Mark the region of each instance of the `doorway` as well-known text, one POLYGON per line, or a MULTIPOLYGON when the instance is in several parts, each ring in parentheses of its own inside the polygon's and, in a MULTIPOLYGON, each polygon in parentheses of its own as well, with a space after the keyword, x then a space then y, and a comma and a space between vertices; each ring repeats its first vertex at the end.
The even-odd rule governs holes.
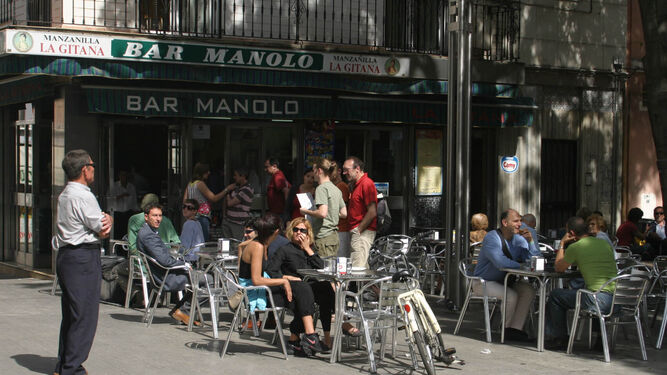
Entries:
POLYGON ((377 183, 388 183, 388 196, 387 201, 392 216, 391 233, 406 233, 407 219, 404 208, 407 192, 406 186, 409 174, 408 168, 409 162, 406 146, 408 142, 406 128, 392 127, 385 126, 381 127, 365 128, 342 126, 337 126, 335 130, 334 157, 340 166, 348 156, 358 156, 365 164, 365 171, 372 180, 377 183))
MULTIPOLYGON (((136 204, 133 212, 140 212, 140 203, 144 195, 148 193, 156 193, 165 207, 169 207, 169 203, 166 199, 169 180, 169 159, 168 138, 169 130, 168 126, 157 124, 119 123, 113 127, 113 140, 109 172, 109 183, 113 184, 119 180, 121 172, 127 173, 128 182, 133 184, 136 192, 136 204)), ((127 219, 118 221, 119 217, 115 217, 113 238, 119 239, 127 233, 127 219)), ((105 187, 108 202, 110 202, 109 187, 105 187)), ((167 215, 174 215, 168 211, 167 215)))
POLYGON ((563 228, 568 218, 576 214, 577 196, 577 141, 546 139, 542 139, 541 164, 541 196, 540 225, 545 233, 563 228))

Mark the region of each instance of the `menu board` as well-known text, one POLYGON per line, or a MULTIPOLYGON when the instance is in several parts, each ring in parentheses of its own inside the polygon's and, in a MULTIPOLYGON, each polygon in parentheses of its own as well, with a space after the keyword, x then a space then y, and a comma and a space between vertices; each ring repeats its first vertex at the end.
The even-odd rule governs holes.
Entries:
POLYGON ((416 171, 415 175, 416 183, 416 195, 442 195, 443 191, 443 174, 442 151, 442 143, 443 139, 441 130, 416 130, 416 171))

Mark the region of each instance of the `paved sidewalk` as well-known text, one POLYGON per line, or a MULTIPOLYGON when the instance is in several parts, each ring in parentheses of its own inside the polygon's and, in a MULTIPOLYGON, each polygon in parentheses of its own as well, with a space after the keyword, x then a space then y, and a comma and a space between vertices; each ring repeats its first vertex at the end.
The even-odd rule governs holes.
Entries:
MULTIPOLYGON (((267 344, 272 334, 265 332, 259 339, 233 333, 227 357, 221 359, 218 354, 221 340, 213 340, 210 328, 196 329, 191 333, 168 317, 166 308, 158 309, 152 326, 147 328, 141 323, 142 311, 109 304, 101 304, 98 330, 90 357, 84 364, 91 375, 110 374, 290 374, 308 373, 317 375, 367 373, 369 367, 363 351, 344 350, 342 363, 331 365, 325 355, 315 359, 291 357, 285 362, 279 349, 267 344)), ((651 339, 647 342, 648 362, 642 362, 634 330, 628 329, 628 341, 619 332, 619 344, 612 356, 611 364, 604 363, 602 352, 588 351, 583 344, 578 344, 573 355, 567 355, 563 352, 536 352, 533 346, 502 345, 494 334, 494 343, 488 344, 482 340, 483 334, 480 306, 471 306, 470 320, 465 321, 461 336, 451 336, 457 316, 436 307, 436 313, 442 320, 446 345, 455 346, 467 365, 450 369, 439 367, 438 374, 479 373, 506 374, 557 374, 570 373, 617 374, 640 373, 654 374, 667 373, 667 347, 658 352, 654 347, 659 321, 651 332, 651 339)), ((56 360, 58 335, 60 320, 60 297, 48 295, 51 282, 37 279, 16 279, 0 277, 0 330, 2 337, 0 352, 0 374, 10 375, 31 374, 51 374, 56 360)), ((400 344, 397 359, 388 358, 378 363, 378 374, 422 374, 423 370, 410 370, 406 344, 400 344)), ((225 311, 221 319, 221 338, 225 338, 231 315, 225 311)), ((399 332, 399 344, 404 339, 399 332)))

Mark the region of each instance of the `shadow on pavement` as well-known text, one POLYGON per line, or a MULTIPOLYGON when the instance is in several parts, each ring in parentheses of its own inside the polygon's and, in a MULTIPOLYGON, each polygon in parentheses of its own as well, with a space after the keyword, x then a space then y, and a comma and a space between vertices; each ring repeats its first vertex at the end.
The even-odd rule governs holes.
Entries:
POLYGON ((57 361, 57 357, 43 357, 38 355, 30 354, 17 354, 10 357, 15 360, 17 364, 33 372, 45 374, 51 374, 54 368, 57 361))

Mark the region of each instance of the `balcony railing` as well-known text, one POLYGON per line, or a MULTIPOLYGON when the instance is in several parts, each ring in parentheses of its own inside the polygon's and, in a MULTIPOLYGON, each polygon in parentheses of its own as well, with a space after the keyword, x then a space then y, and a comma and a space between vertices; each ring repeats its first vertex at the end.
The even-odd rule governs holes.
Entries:
MULTIPOLYGON (((220 38, 231 37, 286 40, 297 42, 316 42, 330 44, 353 45, 402 52, 412 52, 447 55, 446 27, 447 1, 443 0, 60 0, 0 0, 0 24, 33 25, 52 27, 93 27, 150 34, 204 38, 220 38)), ((511 5, 518 2, 501 0, 478 0, 473 6, 474 27, 473 47, 477 57, 490 60, 512 60, 518 58, 518 29, 519 5, 511 5)))

